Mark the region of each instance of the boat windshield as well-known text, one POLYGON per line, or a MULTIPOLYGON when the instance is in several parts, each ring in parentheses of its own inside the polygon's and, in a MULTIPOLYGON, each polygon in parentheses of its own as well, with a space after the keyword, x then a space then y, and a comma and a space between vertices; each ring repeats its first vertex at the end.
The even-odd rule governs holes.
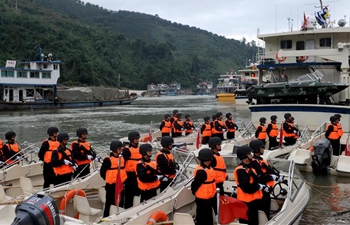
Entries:
POLYGON ((173 183, 172 188, 176 191, 188 183, 188 182, 185 181, 189 181, 193 174, 194 168, 194 167, 199 164, 199 162, 196 157, 194 153, 189 151, 173 150, 172 151, 172 152, 174 156, 174 160, 178 163, 180 167, 179 171, 180 171, 173 183))
POLYGON ((320 82, 324 75, 319 71, 317 69, 315 72, 311 73, 298 77, 293 80, 293 82, 306 82, 315 81, 320 82))

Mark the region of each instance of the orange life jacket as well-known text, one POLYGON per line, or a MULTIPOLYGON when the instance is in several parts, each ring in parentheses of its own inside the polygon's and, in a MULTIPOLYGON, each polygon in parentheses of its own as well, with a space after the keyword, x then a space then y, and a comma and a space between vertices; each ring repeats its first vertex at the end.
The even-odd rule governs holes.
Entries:
MULTIPOLYGON (((20 150, 19 146, 16 142, 12 143, 14 144, 6 143, 6 145, 9 151, 14 151, 12 152, 18 153, 20 150)), ((8 164, 12 164, 19 163, 19 161, 15 159, 17 157, 15 156, 10 159, 6 159, 8 160, 4 161, 8 164)), ((17 154, 19 157, 20 152, 19 154, 17 154)))
POLYGON ((214 120, 210 122, 211 129, 211 133, 214 134, 215 130, 214 132, 215 128, 215 122, 217 119, 214 120))
POLYGON ((198 170, 202 170, 206 172, 207 178, 205 181, 199 188, 195 193, 195 195, 197 198, 204 199, 208 199, 213 198, 216 192, 215 175, 215 171, 211 168, 204 168, 203 166, 199 165, 197 165, 194 171, 194 176, 196 176, 198 170))
POLYGON ((174 126, 175 121, 179 120, 178 119, 177 117, 173 117, 173 122, 171 124, 171 130, 173 131, 175 129, 174 126))
MULTIPOLYGON (((268 174, 267 173, 266 167, 269 167, 269 165, 266 159, 256 159, 255 157, 255 159, 259 164, 261 169, 264 174, 268 174)), ((266 184, 271 187, 273 187, 275 183, 272 179, 270 182, 269 180, 266 184)))
MULTIPOLYGON (((183 122, 177 119, 178 120, 174 121, 174 124, 176 123, 181 127, 183 127, 183 122)), ((174 133, 178 133, 182 134, 182 130, 177 129, 174 125, 174 128, 174 133)))
POLYGON ((341 125, 338 121, 337 125, 339 137, 341 137, 343 134, 343 130, 341 125))
POLYGON ((5 161, 5 157, 2 150, 3 146, 3 142, 0 138, 0 159, 1 161, 5 161))
MULTIPOLYGON (((88 154, 91 150, 91 146, 89 142, 85 141, 86 142, 82 142, 80 141, 76 140, 71 143, 71 150, 73 150, 73 144, 76 143, 79 145, 80 153, 86 155, 91 155, 93 154, 88 154)), ((83 160, 75 159, 75 161, 78 165, 82 165, 91 164, 89 163, 93 161, 92 160, 86 159, 83 160)))
MULTIPOLYGON (((231 120, 228 120, 227 118, 226 123, 229 123, 232 127, 234 123, 234 122, 231 118, 231 120)), ((235 132, 236 131, 235 128, 229 128, 227 125, 228 132, 235 132)))
POLYGON ((211 126, 210 124, 204 124, 201 126, 205 126, 205 128, 202 134, 202 137, 211 137, 212 133, 211 126))
POLYGON ((265 140, 267 138, 266 127, 262 125, 260 125, 256 128, 258 129, 260 126, 262 129, 260 133, 259 133, 257 138, 260 140, 265 140))
MULTIPOLYGON (((191 121, 184 121, 184 125, 185 127, 190 126, 188 127, 193 127, 193 122, 191 121)), ((186 129, 185 132, 187 134, 191 133, 194 131, 191 129, 186 129)))
MULTIPOLYGON (((286 129, 283 129, 283 136, 286 137, 295 137, 296 136, 294 132, 290 133, 288 133, 284 130, 286 129)), ((289 122, 284 122, 288 124, 288 130, 293 130, 294 126, 294 124, 289 122)))
POLYGON ((255 181, 254 180, 252 175, 250 175, 250 172, 257 174, 255 170, 252 168, 246 168, 241 165, 238 165, 234 171, 234 176, 237 186, 237 199, 240 200, 244 202, 249 202, 253 201, 257 199, 261 199, 262 197, 262 191, 260 190, 255 191, 257 192, 251 193, 245 193, 240 187, 237 174, 237 171, 241 169, 245 170, 247 175, 251 178, 250 179, 249 183, 251 184, 255 181))
MULTIPOLYGON (((151 182, 149 182, 145 183, 140 180, 137 173, 137 169, 136 171, 137 179, 139 189, 144 191, 156 188, 160 185, 160 181, 158 180, 151 182)), ((140 164, 146 168, 148 166, 152 167, 155 171, 157 168, 157 166, 155 162, 154 161, 146 162, 139 161, 137 164, 137 165, 140 164)), ((151 174, 152 172, 151 170, 147 169, 147 174, 151 174)), ((157 175, 155 174, 154 174, 155 176, 157 175)))
POLYGON ((328 139, 335 140, 339 139, 340 135, 339 137, 338 128, 338 126, 336 125, 334 125, 330 123, 331 124, 327 124, 326 130, 328 130, 329 126, 333 126, 333 131, 329 134, 328 139))
MULTIPOLYGON (((225 132, 221 130, 222 131, 220 131, 215 128, 215 123, 214 121, 214 126, 212 130, 212 133, 215 134, 221 134, 225 132)), ((217 120, 218 123, 224 128, 225 128, 225 125, 223 121, 217 120)))
POLYGON ((49 145, 49 149, 45 152, 44 157, 44 162, 47 163, 51 163, 52 155, 52 151, 56 150, 60 145, 60 141, 59 143, 56 139, 56 141, 48 140, 44 140, 43 142, 47 141, 49 145))
POLYGON ((136 147, 130 147, 129 149, 131 154, 130 158, 126 161, 125 166, 126 173, 127 172, 135 172, 136 170, 136 165, 138 162, 138 161, 142 159, 142 155, 139 152, 139 147, 135 148, 136 147))
MULTIPOLYGON (((58 167, 53 167, 54 172, 56 176, 58 175, 62 175, 66 174, 73 173, 73 167, 72 165, 68 165, 64 164, 58 167)), ((68 159, 66 158, 64 158, 68 160, 72 161, 72 155, 70 150, 66 148, 64 151, 65 153, 68 157, 68 159)), ((62 152, 57 150, 53 150, 58 152, 58 160, 61 160, 63 156, 62 152)))
POLYGON ((224 159, 222 156, 217 156, 219 155, 214 154, 214 156, 216 160, 216 166, 213 168, 215 172, 215 179, 216 183, 220 183, 225 181, 227 176, 226 169, 226 167, 224 159))
MULTIPOLYGON (((167 154, 164 153, 160 151, 158 151, 155 157, 155 161, 157 164, 158 160, 158 156, 160 155, 164 155, 164 156, 166 159, 168 163, 169 168, 171 164, 174 164, 174 157, 171 153, 167 154)), ((175 177, 175 174, 166 174, 166 176, 170 178, 170 179, 175 177)))
POLYGON ((170 133, 171 131, 171 122, 169 121, 163 120, 164 124, 164 126, 161 131, 163 132, 161 133, 170 133))
POLYGON ((269 123, 272 125, 272 129, 270 130, 269 135, 271 137, 277 137, 279 133, 277 124, 273 123, 269 123))
MULTIPOLYGON (((109 158, 111 163, 111 167, 106 171, 105 179, 106 183, 111 184, 112 184, 116 183, 119 167, 119 158, 117 157, 111 156, 107 157, 109 158)), ((123 157, 121 157, 120 169, 120 173, 121 181, 123 182, 126 180, 127 176, 127 174, 125 170, 125 162, 123 157)))

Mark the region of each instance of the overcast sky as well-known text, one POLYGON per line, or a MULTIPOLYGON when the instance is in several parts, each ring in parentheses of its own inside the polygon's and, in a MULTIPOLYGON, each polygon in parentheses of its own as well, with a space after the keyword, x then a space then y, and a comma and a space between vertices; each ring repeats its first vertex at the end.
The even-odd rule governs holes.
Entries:
MULTIPOLYGON (((241 40, 243 36, 249 41, 253 40, 257 41, 256 37, 258 27, 261 34, 288 31, 288 17, 293 19, 293 30, 299 30, 302 22, 304 11, 308 16, 313 14, 320 9, 315 7, 315 5, 319 6, 319 0, 215 0, 119 0, 87 0, 87 2, 113 10, 123 10, 139 12, 153 15, 158 14, 161 18, 186 25, 197 27, 226 37, 241 40)), ((350 6, 350 0, 331 0, 329 1, 323 0, 323 4, 329 6, 331 16, 331 20, 336 20, 336 23, 346 15, 346 20, 349 24, 350 6)))

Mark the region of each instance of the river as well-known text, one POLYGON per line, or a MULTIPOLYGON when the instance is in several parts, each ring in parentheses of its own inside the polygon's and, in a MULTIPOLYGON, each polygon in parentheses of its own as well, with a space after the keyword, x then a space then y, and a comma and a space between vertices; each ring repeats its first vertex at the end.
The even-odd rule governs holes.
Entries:
MULTIPOLYGON (((148 132, 150 122, 153 121, 153 129, 157 129, 165 114, 171 114, 174 109, 179 110, 183 115, 190 114, 193 121, 197 124, 198 119, 203 119, 204 116, 210 116, 218 111, 222 111, 224 115, 228 112, 232 112, 234 120, 249 123, 251 115, 247 106, 243 105, 235 105, 228 103, 217 102, 214 96, 166 96, 164 97, 141 97, 132 104, 110 107, 73 109, 57 109, 53 110, 0 112, 0 138, 4 139, 5 133, 13 129, 17 134, 17 140, 20 144, 25 141, 39 145, 47 136, 46 132, 48 127, 53 126, 57 126, 61 132, 67 132, 70 136, 71 140, 76 138, 75 132, 77 128, 84 127, 88 129, 88 141, 93 145, 95 149, 101 151, 109 148, 109 144, 112 140, 127 136, 127 133, 132 130, 136 130, 142 133, 148 132)), ((346 212, 350 208, 350 203, 349 199, 350 195, 350 179, 327 175, 329 176, 316 177, 311 173, 303 173, 311 188, 313 195, 311 202, 305 211, 300 224, 344 224, 348 224, 350 220, 350 212, 346 212), (341 215, 337 215, 340 211, 345 213, 341 215)), ((268 119, 272 115, 265 115, 268 119)))

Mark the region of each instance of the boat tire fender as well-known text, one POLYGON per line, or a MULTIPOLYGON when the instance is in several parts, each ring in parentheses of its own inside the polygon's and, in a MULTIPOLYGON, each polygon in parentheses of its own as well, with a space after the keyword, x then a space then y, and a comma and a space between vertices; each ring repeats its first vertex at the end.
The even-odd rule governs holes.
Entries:
POLYGON ((284 86, 285 91, 286 90, 290 90, 291 88, 291 86, 287 84, 284 86))
POLYGON ((168 217, 167 216, 163 211, 157 210, 159 211, 154 212, 149 219, 147 223, 147 225, 155 224, 159 222, 163 222, 167 221, 168 217))
MULTIPOLYGON (((59 213, 65 215, 66 213, 66 207, 67 205, 73 197, 77 194, 80 196, 85 197, 86 197, 86 195, 84 191, 80 189, 73 189, 75 190, 71 190, 67 192, 66 192, 62 199, 60 203, 59 209, 59 213)), ((74 218, 78 219, 79 217, 79 211, 74 217, 74 218)))
POLYGON ((252 85, 249 89, 250 92, 254 92, 255 91, 255 87, 253 86, 252 85))

